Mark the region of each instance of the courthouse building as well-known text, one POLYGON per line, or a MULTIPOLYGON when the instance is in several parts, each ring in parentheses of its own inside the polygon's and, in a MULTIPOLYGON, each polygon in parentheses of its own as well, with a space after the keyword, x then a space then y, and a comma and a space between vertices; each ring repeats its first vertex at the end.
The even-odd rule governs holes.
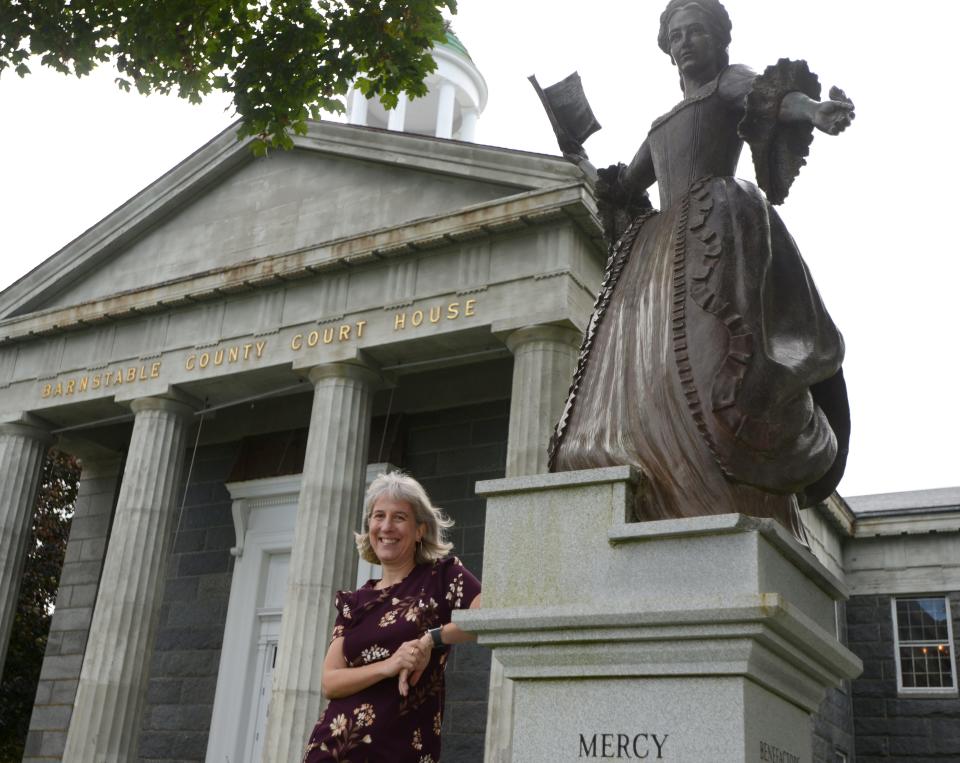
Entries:
MULTIPOLYGON (((594 196, 577 169, 558 157, 473 144, 473 129, 486 100, 485 84, 463 47, 453 38, 438 49, 430 96, 387 113, 371 102, 351 102, 351 124, 313 122, 292 150, 257 159, 229 128, 0 295, 0 624, 4 647, 10 629, 31 505, 45 447, 52 443, 82 459, 81 484, 24 760, 32 761, 293 761, 321 706, 320 669, 333 619, 333 592, 369 575, 352 546, 365 484, 377 471, 401 467, 415 475, 453 519, 456 553, 479 575, 483 564, 484 502, 473 493, 476 480, 545 471, 547 437, 565 396, 606 258, 594 196)), ((838 612, 838 632, 866 663, 864 677, 830 694, 814 728, 818 760, 900 760, 921 749, 924 760, 960 757, 954 627, 960 612, 960 493, 931 492, 847 505, 839 496, 805 513, 818 556, 854 595, 838 612)), ((449 666, 443 760, 458 763, 482 761, 487 723, 490 653, 470 644, 457 648, 449 666)), ((487 745, 497 749, 500 727, 491 729, 487 745)))

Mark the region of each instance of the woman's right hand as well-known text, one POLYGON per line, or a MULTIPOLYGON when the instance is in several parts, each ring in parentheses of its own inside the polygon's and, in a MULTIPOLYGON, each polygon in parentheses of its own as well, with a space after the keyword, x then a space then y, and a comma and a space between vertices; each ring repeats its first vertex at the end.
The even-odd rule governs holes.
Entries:
POLYGON ((399 675, 399 690, 401 695, 405 697, 408 695, 411 675, 419 675, 425 667, 429 659, 430 650, 425 647, 422 639, 404 642, 387 661, 387 666, 390 671, 389 675, 399 675))

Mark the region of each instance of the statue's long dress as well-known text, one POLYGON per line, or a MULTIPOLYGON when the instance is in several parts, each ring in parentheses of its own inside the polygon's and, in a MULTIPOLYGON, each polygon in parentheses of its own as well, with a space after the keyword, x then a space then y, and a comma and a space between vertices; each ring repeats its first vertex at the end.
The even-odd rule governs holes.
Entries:
MULTIPOLYGON (((793 240, 758 187, 732 177, 743 144, 737 130, 757 75, 744 67, 730 66, 713 81, 655 122, 647 138, 664 211, 636 219, 614 248, 552 452, 552 470, 561 471, 624 464, 635 464, 648 476, 650 492, 641 508, 645 520, 736 512, 777 519, 805 543, 796 496, 820 499, 831 493, 842 472, 846 449, 846 397, 840 372, 844 342, 825 309, 793 240)), ((765 109, 775 116, 780 100, 765 109)))

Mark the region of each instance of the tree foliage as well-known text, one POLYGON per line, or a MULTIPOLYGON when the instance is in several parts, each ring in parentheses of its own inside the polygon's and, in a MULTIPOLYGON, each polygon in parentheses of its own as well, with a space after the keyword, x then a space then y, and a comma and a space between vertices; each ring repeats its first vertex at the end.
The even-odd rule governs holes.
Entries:
POLYGON ((456 12, 456 0, 165 0, 156 3, 139 0, 5 0, 0 6, 0 75, 11 68, 21 76, 28 74, 31 55, 61 72, 83 76, 102 62, 113 62, 120 74, 116 81, 122 89, 176 94, 195 103, 216 89, 230 94, 243 123, 239 136, 258 136, 255 149, 292 146, 290 132, 305 133, 307 118, 319 118, 320 110, 343 112, 345 94, 353 79, 367 97, 379 97, 387 108, 394 106, 401 90, 414 97, 425 94, 424 79, 436 66, 428 50, 444 33, 443 9, 456 12))
POLYGON ((64 558, 77 490, 80 469, 75 459, 67 454, 51 450, 44 463, 33 517, 30 540, 19 595, 16 613, 0 687, 0 761, 19 761, 22 755, 43 659, 64 558))

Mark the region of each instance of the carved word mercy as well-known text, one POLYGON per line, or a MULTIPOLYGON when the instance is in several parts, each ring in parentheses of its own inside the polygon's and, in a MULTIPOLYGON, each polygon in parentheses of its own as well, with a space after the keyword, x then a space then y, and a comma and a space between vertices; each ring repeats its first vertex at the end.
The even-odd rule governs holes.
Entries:
POLYGON ((588 737, 581 733, 579 737, 579 751, 578 758, 619 759, 640 759, 659 760, 663 758, 663 748, 670 734, 659 735, 655 734, 639 733, 634 735, 619 733, 595 733, 588 737))

